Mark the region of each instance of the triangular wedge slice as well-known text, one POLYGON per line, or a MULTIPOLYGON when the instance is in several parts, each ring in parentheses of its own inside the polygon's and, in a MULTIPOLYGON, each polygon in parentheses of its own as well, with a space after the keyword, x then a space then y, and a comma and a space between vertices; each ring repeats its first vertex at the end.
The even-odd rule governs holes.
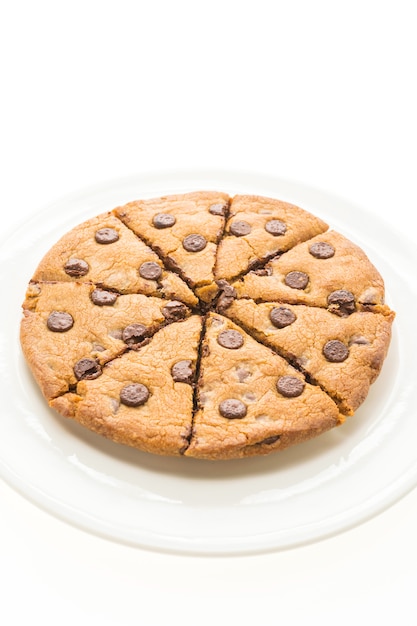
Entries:
POLYGON ((267 345, 295 364, 312 379, 316 381, 337 403, 342 413, 350 415, 358 408, 368 394, 369 388, 378 376, 387 353, 391 336, 391 327, 395 314, 387 316, 369 312, 356 312, 347 317, 337 316, 323 308, 274 303, 265 303, 257 304, 252 300, 235 300, 225 314, 241 325, 258 340, 267 345))
POLYGON ((154 199, 136 201, 115 209, 114 213, 163 258, 167 267, 174 268, 192 287, 196 287, 196 292, 202 300, 209 302, 217 291, 213 275, 218 241, 222 235, 228 210, 229 198, 227 194, 216 192, 197 192, 180 195, 172 195, 154 199))
POLYGON ((67 391, 77 383, 77 375, 96 375, 104 364, 130 348, 135 349, 145 342, 160 328, 176 318, 190 316, 190 311, 185 305, 178 302, 173 305, 168 301, 138 294, 119 295, 99 289, 88 283, 30 283, 23 306, 24 314, 21 325, 21 341, 23 350, 38 383, 47 399, 53 398, 67 391))
POLYGON ((243 195, 236 195, 232 201, 224 237, 219 245, 215 271, 216 277, 230 280, 265 262, 272 257, 281 252, 285 252, 294 246, 327 230, 329 226, 317 217, 294 205, 281 201, 259 196, 243 195))
POLYGON ((210 459, 230 459, 268 453, 311 438, 339 424, 342 419, 335 403, 319 387, 307 383, 303 375, 270 349, 260 344, 232 322, 221 315, 211 313, 208 317, 200 365, 200 375, 198 383, 198 400, 199 408, 195 416, 191 441, 185 455, 210 459))
POLYGON ((357 246, 335 231, 328 231, 306 242, 300 244, 268 263, 263 269, 252 271, 234 284, 238 297, 246 297, 264 301, 282 301, 297 304, 304 304, 328 308, 341 314, 347 314, 357 310, 370 310, 389 314, 389 308, 384 305, 384 282, 379 273, 362 250, 357 246))
POLYGON ((159 257, 125 225, 110 212, 91 219, 75 227, 58 241, 43 258, 33 278, 34 281, 72 281, 90 282, 123 293, 138 293, 180 300, 192 306, 199 302, 194 294, 178 275, 165 269, 159 257))
POLYGON ((78 383, 76 393, 68 393, 50 402, 51 406, 66 417, 73 418, 84 426, 108 438, 152 453, 170 455, 180 455, 188 445, 191 429, 193 410, 193 380, 197 359, 197 350, 201 332, 201 317, 193 316, 182 322, 174 323, 162 329, 154 335, 149 344, 136 351, 129 351, 105 366, 100 377, 94 380, 83 380, 78 383))

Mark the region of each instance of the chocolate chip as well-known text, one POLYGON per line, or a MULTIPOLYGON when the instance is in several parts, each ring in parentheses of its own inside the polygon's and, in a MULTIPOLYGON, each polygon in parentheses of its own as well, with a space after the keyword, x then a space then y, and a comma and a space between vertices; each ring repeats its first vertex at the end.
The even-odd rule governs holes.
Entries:
POLYGON ((212 204, 209 208, 209 212, 214 215, 221 216, 225 216, 227 211, 227 205, 219 203, 215 204, 212 204))
POLYGON ((238 296, 236 290, 225 280, 221 279, 216 282, 220 290, 220 294, 217 301, 217 309, 220 313, 224 311, 229 307, 230 307, 234 300, 238 296))
POLYGON ((252 273, 258 276, 271 276, 272 274, 272 268, 270 268, 264 267, 266 268, 262 268, 254 270, 250 273, 252 273))
POLYGON ((120 399, 121 403, 129 407, 137 407, 142 405, 146 403, 149 398, 150 394, 148 388, 144 385, 140 383, 135 383, 124 386, 121 390, 120 393, 120 399))
POLYGON ((346 360, 349 355, 349 350, 345 344, 338 340, 330 340, 324 345, 323 349, 323 353, 326 359, 331 362, 342 362, 346 360))
POLYGON ((189 252, 197 252, 202 250, 207 246, 207 241, 204 236, 197 234, 190 234, 184 239, 182 244, 185 250, 189 252))
POLYGON ((349 341, 349 346, 352 345, 370 345, 370 341, 366 338, 362 336, 356 335, 355 335, 351 337, 349 341))
POLYGON ((73 317, 69 313, 61 311, 53 311, 49 316, 47 321, 47 325, 48 329, 54 332, 64 332, 69 330, 73 326, 74 322, 73 317))
POLYGON ((297 319, 293 311, 285 307, 274 307, 270 312, 269 316, 271 321, 275 327, 280 328, 280 329, 290 325, 297 319))
POLYGON ((245 417, 247 413, 247 408, 245 404, 239 400, 235 399, 228 399, 221 402, 219 406, 219 411, 222 416, 229 419, 240 419, 245 417))
POLYGON ((198 402, 201 407, 205 405, 207 401, 207 394, 203 392, 200 392, 199 395, 198 402))
POLYGON ((150 280, 156 280, 161 277, 162 272, 162 268, 155 262, 145 262, 140 266, 139 271, 140 276, 145 279, 150 280))
POLYGON ((229 308, 232 304, 235 298, 234 296, 227 296, 226 294, 222 293, 219 297, 217 301, 217 305, 216 308, 218 312, 222 313, 229 308))
POLYGON ((188 309, 182 302, 177 301, 173 300, 166 303, 166 304, 162 309, 162 313, 167 321, 172 322, 184 319, 186 317, 188 309))
POLYGON ((218 335, 217 340, 218 344, 225 348, 232 349, 237 349, 241 347, 244 343, 244 339, 242 335, 239 331, 233 330, 224 330, 218 335))
POLYGON ((355 298, 353 294, 349 291, 345 290, 337 290, 331 293, 330 293, 327 299, 329 305, 329 309, 333 312, 338 313, 338 312, 349 315, 355 311, 355 298))
POLYGON ((286 285, 292 288, 297 289, 304 289, 308 285, 309 279, 308 275, 303 272, 299 271, 293 271, 286 274, 285 281, 286 285))
POLYGON ((221 279, 216 281, 216 283, 219 288, 226 296, 230 296, 236 298, 237 294, 236 290, 225 280, 221 279))
POLYGON ((95 360, 87 358, 83 358, 76 363, 74 367, 74 373, 78 381, 79 380, 92 380, 98 378, 102 373, 102 371, 99 363, 95 360))
POLYGON ((275 219, 276 220, 271 220, 266 223, 265 226, 265 230, 269 233, 275 236, 281 236, 285 234, 287 230, 287 226, 286 225, 283 221, 275 219))
POLYGON ((309 251, 311 255, 318 259, 327 259, 333 257, 335 253, 335 249, 331 244, 324 242, 316 242, 309 247, 309 251))
POLYGON ((173 380, 177 382, 191 383, 193 378, 192 361, 190 360, 184 360, 176 363, 172 366, 171 373, 173 380))
POLYGON ((81 259, 71 258, 65 263, 64 269, 67 274, 72 277, 79 277, 83 276, 87 274, 89 270, 89 266, 87 262, 81 259))
MULTIPOLYGON (((164 259, 164 264, 167 269, 176 272, 180 269, 177 262, 171 257, 168 254, 164 259)), ((162 255, 162 251, 159 248, 158 252, 162 255)))
POLYGON ((236 370, 237 376, 239 380, 239 382, 244 382, 251 376, 251 372, 243 367, 242 366, 238 366, 236 370))
POLYGON ((176 223, 176 217, 170 214, 160 213, 154 216, 152 221, 155 228, 159 229, 163 229, 171 227, 176 223))
POLYGON ((97 243, 102 244, 108 244, 116 242, 119 238, 119 234, 115 229, 109 228, 103 228, 95 232, 95 239, 97 243))
POLYGON ((259 444, 271 445, 274 443, 275 443, 280 439, 280 435, 275 435, 277 436, 272 436, 265 439, 258 443, 261 443, 259 444))
POLYGON ((242 236, 248 235, 251 231, 251 226, 248 222, 241 220, 237 220, 239 221, 236 221, 231 224, 229 229, 232 234, 239 237, 242 236))
POLYGON ((97 288, 93 290, 91 294, 91 298, 93 303, 98 306, 110 306, 114 304, 117 300, 118 294, 97 288))
POLYGON ((141 343, 145 339, 147 335, 147 328, 142 324, 131 324, 124 328, 122 332, 122 340, 130 347, 134 347, 141 343))
POLYGON ((298 378, 290 376, 285 376, 278 379, 276 386, 279 393, 285 397, 291 398, 296 397, 301 395, 304 389, 305 385, 304 381, 298 378))

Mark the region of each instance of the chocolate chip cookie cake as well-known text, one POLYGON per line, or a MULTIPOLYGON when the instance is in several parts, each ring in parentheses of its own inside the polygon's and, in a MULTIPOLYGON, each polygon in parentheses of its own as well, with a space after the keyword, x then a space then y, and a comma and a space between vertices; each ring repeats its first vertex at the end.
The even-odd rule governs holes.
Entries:
POLYGON ((388 350, 395 313, 384 303, 384 281, 360 247, 329 228, 324 221, 295 205, 265 197, 245 195, 230 196, 220 192, 196 192, 131 202, 80 224, 62 237, 42 259, 29 284, 23 306, 21 342, 26 360, 48 404, 61 414, 110 439, 151 453, 217 460, 263 455, 309 439, 343 423, 364 401, 383 364, 388 350))

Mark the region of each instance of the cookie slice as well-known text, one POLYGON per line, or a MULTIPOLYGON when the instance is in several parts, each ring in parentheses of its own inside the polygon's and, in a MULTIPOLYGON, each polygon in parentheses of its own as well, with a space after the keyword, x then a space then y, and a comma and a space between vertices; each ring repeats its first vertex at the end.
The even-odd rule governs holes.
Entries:
POLYGON ((193 409, 193 381, 197 358, 197 349, 200 338, 202 322, 200 316, 193 316, 182 322, 174 323, 158 331, 147 345, 136 351, 129 351, 106 365, 97 379, 79 381, 76 393, 68 393, 50 402, 51 406, 66 417, 72 418, 91 430, 117 442, 157 454, 180 455, 188 445, 191 429, 193 409))
POLYGON ((254 337, 275 350, 293 363, 330 394, 343 414, 350 415, 357 409, 367 396, 370 386, 377 378, 388 350, 391 336, 391 327, 395 314, 384 315, 367 312, 355 312, 346 317, 337 316, 325 309, 298 305, 271 303, 256 304, 253 300, 235 300, 224 314, 240 324, 254 337))
POLYGON ((246 272, 251 268, 264 264, 267 260, 281 252, 285 252, 294 246, 327 230, 328 226, 325 222, 297 206, 281 201, 259 196, 245 195, 238 195, 233 198, 225 231, 225 235, 219 245, 215 271, 215 277, 230 280, 246 272))
POLYGON ((303 375, 270 349, 260 344, 232 322, 221 315, 210 313, 208 317, 205 337, 202 349, 198 387, 198 401, 199 409, 195 415, 190 445, 185 454, 189 456, 210 459, 230 459, 268 453, 311 438, 339 424, 342 419, 335 403, 319 387, 307 383, 303 375))
POLYGON ((238 296, 264 301, 281 301, 296 304, 304 304, 328 308, 335 313, 346 315, 356 310, 370 310, 390 314, 389 308, 384 305, 384 283, 382 277, 362 250, 357 246, 335 231, 329 231, 296 246, 278 258, 274 259, 261 270, 250 272, 240 280, 233 284, 238 296))
POLYGON ((196 305, 198 301, 194 294, 178 275, 166 270, 157 255, 117 218, 109 212, 91 219, 75 227, 58 241, 43 258, 33 277, 33 281, 76 281, 89 282, 123 293, 138 293, 180 300, 192 306, 196 305))
POLYGON ((21 342, 24 354, 45 397, 50 399, 68 391, 81 377, 94 378, 100 375, 104 364, 129 349, 136 349, 145 342, 161 327, 170 322, 190 315, 190 311, 183 303, 137 294, 118 295, 86 283, 30 283, 23 307, 24 315, 21 325, 21 342))
POLYGON ((167 267, 173 268, 193 287, 197 287, 196 292, 203 301, 209 302, 216 292, 213 273, 218 242, 224 230, 225 219, 228 209, 229 197, 226 193, 212 192, 196 192, 180 195, 174 195, 153 199, 136 201, 115 209, 114 213, 130 228, 145 241, 163 258, 167 267))

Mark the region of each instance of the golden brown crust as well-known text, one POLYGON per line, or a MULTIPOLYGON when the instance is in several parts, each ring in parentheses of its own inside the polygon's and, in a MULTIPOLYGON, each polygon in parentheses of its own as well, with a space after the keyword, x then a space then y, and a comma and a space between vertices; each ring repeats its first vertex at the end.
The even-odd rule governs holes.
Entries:
POLYGON ((232 279, 247 271, 250 267, 270 258, 280 252, 284 252, 301 242, 312 238, 328 229, 328 225, 324 222, 306 211, 294 205, 277 200, 258 196, 244 195, 238 195, 233 198, 224 237, 220 243, 217 257, 215 273, 216 277, 228 280, 232 279), (247 225, 248 234, 242 235, 233 235, 233 226, 242 221, 247 225))
POLYGON ((162 311, 167 302, 159 298, 149 297, 139 294, 119 295, 112 306, 98 306, 93 303, 91 296, 95 289, 94 285, 75 283, 33 283, 29 286, 24 304, 24 315, 21 325, 21 342, 23 351, 28 362, 43 393, 48 400, 68 391, 71 386, 78 384, 73 370, 76 362, 85 358, 92 359, 103 365, 129 349, 122 337, 123 330, 131 324, 142 324, 146 329, 145 340, 167 322, 162 311), (53 332, 47 327, 48 318, 55 311, 64 312, 70 315, 74 321, 73 326, 65 332, 53 332))
POLYGON ((194 192, 186 194, 166 196, 161 198, 132 202, 117 208, 114 212, 126 225, 158 251, 193 285, 198 287, 214 284, 213 268, 215 264, 217 244, 223 232, 226 213, 229 201, 229 195, 219 192, 194 192), (202 236, 206 239, 206 247, 197 251, 188 251, 183 244, 186 238, 194 234, 202 236), (168 215, 175 219, 175 223, 171 227, 157 228, 154 224, 154 218, 161 214, 168 215), (215 205, 225 209, 213 214, 209 208, 215 205))
POLYGON ((36 282, 43 281, 88 282, 124 293, 140 293, 146 295, 179 299, 194 307, 198 301, 194 294, 179 277, 166 269, 157 255, 143 242, 137 237, 118 219, 110 213, 105 213, 89 220, 75 227, 61 238, 42 259, 33 277, 36 282), (65 266, 72 259, 81 260, 87 264, 88 272, 74 277, 65 271, 65 266), (161 276, 156 280, 143 278, 139 272, 144 263, 154 263, 161 268, 161 276), (98 243, 95 236, 97 232, 106 228, 114 230, 118 235, 117 241, 107 244, 98 243))
POLYGON ((368 393, 370 386, 378 376, 387 353, 391 336, 391 326, 394 319, 394 312, 387 316, 366 312, 354 312, 349 316, 341 317, 330 312, 323 308, 275 303, 265 303, 257 304, 252 300, 237 300, 226 310, 226 315, 244 327, 261 342, 275 349, 286 358, 295 363, 324 389, 328 392, 337 403, 343 414, 352 415, 364 400, 368 393), (328 341, 341 341, 348 351, 348 357, 340 362, 333 362, 326 359, 323 350, 328 341), (284 308, 294 314, 294 322, 279 329, 271 322, 271 311, 284 308))
POLYGON ((308 384, 301 373, 289 365, 286 361, 258 342, 229 320, 220 315, 211 313, 208 317, 200 367, 200 376, 198 396, 199 409, 194 419, 193 434, 190 445, 185 454, 189 456, 208 459, 223 458, 237 458, 254 454, 268 453, 271 449, 290 445, 314 436, 339 424, 342 419, 334 402, 319 387, 308 384), (277 383, 284 377, 296 378, 305 389, 296 397, 286 397, 277 391, 277 383), (238 401, 247 410, 243 418, 227 418, 221 414, 222 403, 231 399, 238 401), (233 331, 241 337, 242 345, 238 348, 230 348, 219 343, 227 331, 233 331))
POLYGON ((195 370, 197 359, 197 350, 201 332, 201 317, 193 316, 184 321, 171 324, 157 332, 150 343, 137 351, 127 352, 104 367, 102 375, 94 380, 83 380, 77 384, 77 394, 69 393, 51 401, 50 406, 66 416, 74 419, 88 428, 112 440, 152 453, 171 455, 179 455, 188 444, 191 428, 193 409, 193 387, 187 383, 174 381, 171 372, 173 365, 180 360, 191 360, 191 367, 195 370), (141 406, 126 406, 121 401, 121 392, 126 385, 143 384, 149 391, 149 399, 141 406))
POLYGON ((379 311, 384 312, 384 283, 382 277, 361 249, 336 231, 329 231, 301 244, 268 263, 262 276, 255 272, 250 272, 241 280, 233 284, 239 296, 265 301, 281 301, 296 304, 305 304, 313 306, 328 307, 328 298, 331 293, 340 290, 346 290, 354 295, 357 306, 363 309, 370 305, 379 307, 379 311), (334 257, 322 259, 314 257, 310 252, 310 246, 319 242, 329 244, 335 249, 334 257), (290 272, 303 272, 308 278, 307 286, 303 289, 293 288, 286 284, 286 278, 290 272))
POLYGON ((62 237, 43 258, 28 288, 23 307, 21 342, 25 357, 45 397, 56 411, 111 439, 155 454, 184 455, 213 460, 263 455, 310 439, 341 423, 363 402, 383 363, 388 349, 394 314, 384 302, 384 281, 362 250, 314 216, 291 204, 257 196, 235 196, 230 203, 228 194, 217 192, 197 192, 133 202, 84 222, 62 237), (295 320, 281 328, 271 323, 271 310, 283 306, 295 314, 295 320), (227 329, 233 336, 219 337, 227 329))

